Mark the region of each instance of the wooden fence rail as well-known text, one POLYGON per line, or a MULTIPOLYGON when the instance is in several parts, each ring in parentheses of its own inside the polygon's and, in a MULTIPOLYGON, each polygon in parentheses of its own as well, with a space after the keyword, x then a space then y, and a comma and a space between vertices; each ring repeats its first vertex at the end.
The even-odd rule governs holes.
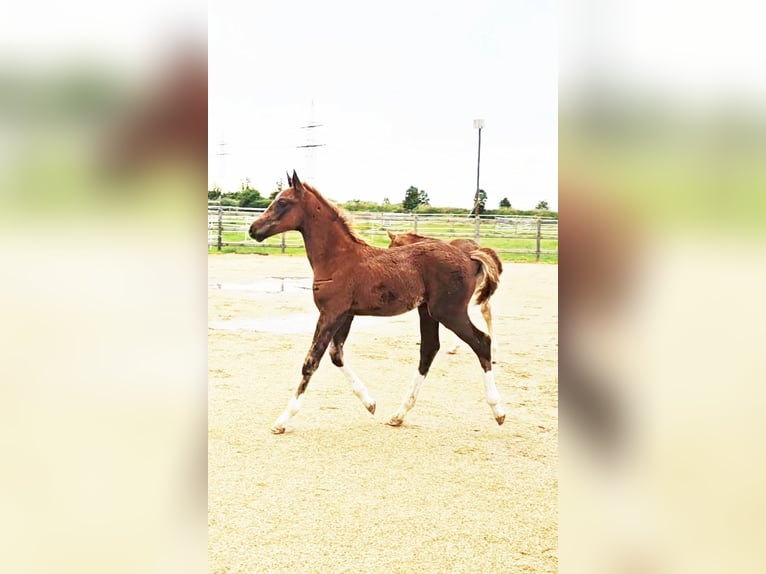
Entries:
MULTIPOLYGON (((412 232, 449 241, 455 238, 474 238, 483 246, 491 247, 501 254, 515 254, 534 255, 537 262, 543 255, 558 255, 558 220, 525 216, 481 215, 478 227, 470 214, 431 214, 356 212, 349 212, 356 232, 371 244, 383 247, 388 245, 387 230, 395 233, 412 232)), ((303 249, 303 240, 298 232, 281 233, 259 244, 248 236, 249 226, 265 209, 231 207, 211 204, 208 208, 208 246, 220 252, 225 246, 236 246, 284 252, 296 248, 303 249)))

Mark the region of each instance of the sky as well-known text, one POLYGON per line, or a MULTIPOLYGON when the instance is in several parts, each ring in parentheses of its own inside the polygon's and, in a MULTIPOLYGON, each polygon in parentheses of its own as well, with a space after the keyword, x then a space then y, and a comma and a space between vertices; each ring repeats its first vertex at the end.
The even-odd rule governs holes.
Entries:
POLYGON ((0 30, 0 66, 21 62, 28 71, 55 73, 59 67, 93 64, 112 70, 140 73, 149 68, 161 52, 185 37, 203 39, 206 31, 207 3, 200 0, 142 0, 129 3, 106 3, 99 0, 71 0, 65 4, 43 0, 31 0, 27 2, 4 3, 0 30))
POLYGON ((725 3, 694 0, 644 0, 638 3, 627 0, 559 0, 558 5, 559 29, 559 95, 564 99, 582 83, 597 80, 601 86, 606 82, 634 99, 646 97, 662 101, 679 109, 697 108, 706 111, 725 101, 762 108, 766 92, 766 51, 764 47, 763 23, 766 16, 766 5, 748 0, 731 0, 725 3))
POLYGON ((247 177, 253 186, 267 196, 292 169, 330 199, 401 202, 410 185, 426 191, 433 206, 471 207, 476 188, 478 132, 473 126, 474 118, 485 121, 481 136, 480 187, 486 191, 490 208, 506 196, 514 208, 531 209, 544 199, 554 210, 557 206, 557 46, 556 3, 550 0, 509 0, 391 2, 375 4, 330 0, 319 2, 302 0, 245 2, 226 0, 209 4, 208 18, 209 66, 209 183, 234 192, 247 177), (310 142, 321 144, 311 155, 298 147, 310 142), (312 122, 322 127, 301 129, 312 122))

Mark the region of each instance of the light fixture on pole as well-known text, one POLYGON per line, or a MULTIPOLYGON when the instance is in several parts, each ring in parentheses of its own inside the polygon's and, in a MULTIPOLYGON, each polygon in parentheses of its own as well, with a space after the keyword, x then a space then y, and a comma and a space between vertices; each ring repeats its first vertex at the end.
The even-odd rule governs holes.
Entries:
POLYGON ((478 130, 478 145, 477 168, 477 173, 476 188, 474 200, 475 229, 474 232, 475 238, 478 242, 479 236, 479 203, 480 181, 480 168, 481 146, 481 132, 484 127, 484 119, 474 119, 474 128, 478 130))

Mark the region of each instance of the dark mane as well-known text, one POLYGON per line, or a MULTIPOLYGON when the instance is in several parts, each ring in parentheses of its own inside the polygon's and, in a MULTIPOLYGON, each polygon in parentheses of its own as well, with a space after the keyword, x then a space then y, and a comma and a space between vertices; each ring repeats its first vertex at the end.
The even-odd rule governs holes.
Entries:
POLYGON ((337 219, 352 238, 354 242, 365 245, 369 245, 366 241, 359 236, 355 231, 347 213, 338 206, 323 197, 319 191, 308 184, 304 182, 302 182, 304 189, 312 193, 317 200, 334 215, 335 219, 337 219))

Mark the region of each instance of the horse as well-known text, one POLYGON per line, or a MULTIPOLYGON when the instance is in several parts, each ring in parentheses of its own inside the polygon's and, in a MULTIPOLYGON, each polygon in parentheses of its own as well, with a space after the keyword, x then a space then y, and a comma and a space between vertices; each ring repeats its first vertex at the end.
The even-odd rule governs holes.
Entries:
MULTIPOLYGON (((495 277, 494 281, 499 281, 499 277, 503 271, 502 263, 496 252, 490 248, 482 248, 475 241, 468 239, 454 239, 448 243, 460 249, 469 256, 477 250, 487 253, 491 258, 494 264, 491 269, 495 277)), ((493 333, 491 309, 489 297, 478 303, 478 297, 483 287, 486 276, 478 282, 473 303, 480 306, 481 313, 487 326, 487 330, 492 342, 492 362, 497 363, 497 343, 493 333)), ((395 234, 387 230, 390 241, 389 248, 401 246, 423 241, 441 241, 435 238, 430 238, 410 232, 395 234)), ((459 339, 455 338, 453 345, 447 352, 451 354, 456 354, 459 344, 459 339)))
MULTIPOLYGON (((472 324, 466 309, 474 293, 478 274, 489 276, 490 257, 480 251, 467 256, 457 247, 429 242, 421 242, 395 249, 372 247, 356 234, 343 212, 311 186, 299 180, 297 173, 288 176, 288 187, 279 193, 266 210, 249 228, 249 235, 258 242, 285 231, 296 230, 303 236, 307 257, 313 272, 313 298, 319 314, 312 342, 302 367, 302 378, 286 408, 270 428, 274 434, 284 433, 286 423, 300 410, 307 386, 328 346, 332 363, 340 369, 351 385, 354 393, 373 416, 377 405, 363 383, 343 360, 343 347, 355 316, 394 316, 418 308, 421 338, 419 365, 408 392, 398 409, 386 423, 397 428, 415 404, 419 390, 439 349, 439 324, 444 325, 469 345, 477 356, 484 373, 485 398, 498 425, 503 425, 505 415, 492 370, 490 337, 472 324)), ((487 297, 497 285, 487 280, 482 297, 487 297)))

